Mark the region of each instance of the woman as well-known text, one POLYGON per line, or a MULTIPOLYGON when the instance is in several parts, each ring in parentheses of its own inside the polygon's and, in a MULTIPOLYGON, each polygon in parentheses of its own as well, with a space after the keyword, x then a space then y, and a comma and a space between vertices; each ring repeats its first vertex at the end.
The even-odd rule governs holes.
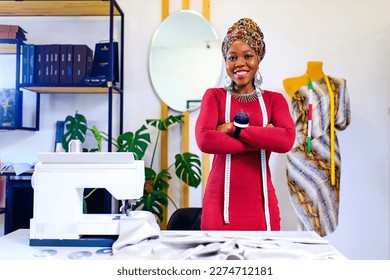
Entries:
POLYGON ((196 141, 201 151, 214 155, 212 167, 207 184, 203 202, 201 230, 280 230, 280 214, 275 190, 273 186, 268 162, 271 152, 286 153, 291 149, 295 138, 295 129, 286 100, 282 94, 260 89, 262 80, 259 70, 259 64, 265 55, 265 46, 262 32, 256 23, 247 18, 242 18, 229 29, 222 45, 222 51, 226 66, 227 80, 225 87, 208 89, 204 94, 198 119, 196 125, 196 141))

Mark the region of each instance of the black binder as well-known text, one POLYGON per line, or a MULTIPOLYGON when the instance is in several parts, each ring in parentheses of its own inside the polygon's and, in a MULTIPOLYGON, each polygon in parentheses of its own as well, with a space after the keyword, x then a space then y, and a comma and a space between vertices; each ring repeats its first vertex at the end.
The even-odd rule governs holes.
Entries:
MULTIPOLYGON (((109 76, 110 58, 109 56, 110 44, 109 42, 100 42, 95 45, 95 49, 94 56, 91 73, 91 77, 96 78, 101 78, 109 80, 109 76)), ((113 78, 112 83, 119 82, 119 69, 118 46, 118 42, 113 42, 113 78)))

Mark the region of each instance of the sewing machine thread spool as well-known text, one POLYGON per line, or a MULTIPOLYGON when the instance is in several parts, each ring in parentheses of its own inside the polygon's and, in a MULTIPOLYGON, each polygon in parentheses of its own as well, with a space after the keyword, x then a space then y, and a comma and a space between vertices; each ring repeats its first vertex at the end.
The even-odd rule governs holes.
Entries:
POLYGON ((74 139, 70 141, 68 147, 68 152, 71 153, 81 153, 82 151, 82 145, 81 141, 77 139, 74 139))

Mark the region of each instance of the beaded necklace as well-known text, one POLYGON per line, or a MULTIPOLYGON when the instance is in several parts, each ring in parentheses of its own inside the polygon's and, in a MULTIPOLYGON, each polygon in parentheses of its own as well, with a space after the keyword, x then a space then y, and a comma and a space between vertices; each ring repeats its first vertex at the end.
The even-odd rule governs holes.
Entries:
POLYGON ((245 94, 241 94, 237 93, 236 92, 232 90, 228 90, 228 92, 233 98, 238 100, 240 102, 245 102, 243 103, 251 102, 259 98, 259 94, 255 89, 253 92, 245 94))

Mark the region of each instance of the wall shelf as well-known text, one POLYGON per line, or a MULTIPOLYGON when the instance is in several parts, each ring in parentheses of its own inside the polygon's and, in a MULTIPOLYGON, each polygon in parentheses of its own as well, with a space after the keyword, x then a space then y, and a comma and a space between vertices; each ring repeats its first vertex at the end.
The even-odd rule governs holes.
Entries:
MULTIPOLYGON (((0 16, 110 16, 110 0, 81 1, 77 0, 70 1, 54 0, 49 1, 29 0, 13 1, 15 0, 1 0, 0 3, 1 8, 0 11, 0 16)), ((119 16, 121 13, 119 6, 115 4, 114 12, 113 10, 114 16, 119 16)))
POLYGON ((12 44, 2 43, 6 41, 4 39, 0 39, 0 55, 7 54, 11 54, 15 55, 17 51, 16 49, 16 45, 14 44, 12 44))
MULTIPOLYGON (((87 86, 22 86, 21 88, 32 91, 41 93, 42 94, 46 94, 44 93, 51 94, 57 93, 66 94, 79 94, 83 93, 94 94, 107 94, 108 89, 107 87, 103 87, 89 86, 85 85, 87 86)), ((121 92, 119 88, 113 88, 113 92, 111 93, 117 94, 121 92)))

